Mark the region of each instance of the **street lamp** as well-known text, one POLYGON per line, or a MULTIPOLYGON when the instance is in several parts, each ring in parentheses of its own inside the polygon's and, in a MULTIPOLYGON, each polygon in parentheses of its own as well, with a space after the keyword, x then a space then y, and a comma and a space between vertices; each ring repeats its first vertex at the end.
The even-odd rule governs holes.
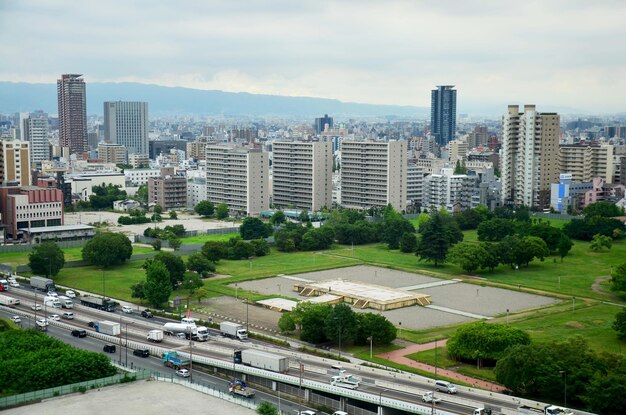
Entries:
POLYGON ((339 349, 338 358, 341 359, 341 345, 342 327, 341 321, 339 318, 335 317, 335 319, 339 324, 339 349))
POLYGON ((301 408, 302 410, 302 380, 303 366, 301 360, 301 358, 298 358, 299 368, 299 383, 298 404, 298 414, 302 413, 301 408))
MULTIPOLYGON (((379 393, 379 408, 382 408, 382 396, 384 392, 388 391, 389 390, 385 388, 386 389, 381 390, 379 393)), ((382 410, 381 411, 382 413, 382 410)))
POLYGON ((559 371, 559 372, 562 376, 563 374, 564 384, 564 407, 567 407, 567 371, 565 370, 559 371))
POLYGON ((372 359, 372 348, 373 336, 369 336, 367 339, 370 343, 370 359, 372 359))

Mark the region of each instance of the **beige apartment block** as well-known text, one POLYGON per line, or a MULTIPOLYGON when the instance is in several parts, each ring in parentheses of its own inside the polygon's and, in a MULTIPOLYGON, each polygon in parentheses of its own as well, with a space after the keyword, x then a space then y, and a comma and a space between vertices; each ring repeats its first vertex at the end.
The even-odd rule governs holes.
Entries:
POLYGON ((560 147, 560 157, 559 164, 561 173, 572 173, 572 182, 591 182, 593 178, 599 177, 603 179, 605 183, 612 183, 615 171, 614 158, 614 145, 603 144, 601 145, 564 145, 560 147))
POLYGON ((231 213, 235 214, 255 216, 259 215, 261 211, 269 209, 269 162, 268 153, 264 152, 257 148, 216 145, 206 145, 206 169, 207 199, 216 205, 222 203, 227 204, 231 213))
POLYGON ((341 146, 341 199, 343 207, 356 209, 383 208, 388 204, 392 205, 396 210, 400 212, 406 209, 407 195, 407 141, 388 141, 390 142, 344 140, 341 146))
POLYGON ((105 163, 122 164, 126 164, 127 160, 127 152, 125 147, 120 144, 100 143, 98 146, 98 159, 105 163))
POLYGON ((15 182, 20 186, 27 186, 31 185, 30 152, 29 142, 16 140, 2 140, 0 147, 0 184, 6 184, 10 182, 15 182))
POLYGON ((332 173, 333 155, 331 142, 318 142, 274 141, 272 145, 273 151, 273 203, 275 207, 284 208, 291 206, 300 209, 306 209, 310 211, 318 211, 325 207, 330 208, 332 204, 332 173))
POLYGON ((159 177, 149 177, 148 184, 149 204, 158 204, 165 210, 177 210, 187 207, 187 178, 183 175, 176 174, 175 168, 171 167, 161 168, 161 173, 159 177))
POLYGON ((555 113, 543 113, 537 112, 534 105, 524 105, 524 112, 519 112, 519 105, 509 105, 507 114, 503 116, 503 124, 501 157, 502 203, 518 206, 538 207, 544 208, 550 205, 550 184, 559 182, 559 154, 560 116, 555 113))

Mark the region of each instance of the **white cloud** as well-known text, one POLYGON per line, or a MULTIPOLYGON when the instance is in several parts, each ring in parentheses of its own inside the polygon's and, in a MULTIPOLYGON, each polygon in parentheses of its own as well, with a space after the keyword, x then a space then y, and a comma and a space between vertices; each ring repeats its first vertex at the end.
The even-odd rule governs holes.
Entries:
POLYGON ((129 80, 167 85, 273 94, 318 96, 360 102, 429 106, 430 89, 440 83, 457 85, 460 103, 532 102, 538 105, 561 105, 593 111, 624 111, 622 99, 626 91, 626 54, 623 40, 626 36, 626 2, 609 0, 589 2, 580 0, 530 1, 526 2, 465 0, 437 1, 323 1, 311 2, 273 1, 108 1, 104 2, 44 1, 0 1, 0 40, 5 64, 0 67, 0 80, 54 82, 61 72, 82 72, 88 82, 129 80))

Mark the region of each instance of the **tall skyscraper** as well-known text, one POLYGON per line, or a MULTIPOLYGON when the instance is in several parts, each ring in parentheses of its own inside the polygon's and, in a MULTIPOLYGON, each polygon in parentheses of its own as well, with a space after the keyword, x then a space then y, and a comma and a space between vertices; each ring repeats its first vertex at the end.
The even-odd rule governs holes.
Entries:
POLYGON ((37 111, 30 114, 22 120, 21 131, 22 129, 22 140, 30 142, 30 161, 33 166, 37 163, 39 163, 44 160, 50 160, 50 143, 48 139, 48 114, 42 111, 37 111))
POLYGON ((457 91, 453 89, 454 85, 442 85, 431 91, 431 133, 435 138, 438 145, 443 146, 454 139, 456 130, 456 95, 457 91))
POLYGON ((510 205, 545 208, 550 204, 550 183, 558 183, 559 177, 559 152, 560 118, 557 113, 540 113, 536 111, 534 105, 525 105, 523 114, 519 112, 519 105, 509 105, 507 114, 503 118, 502 132, 501 173, 502 189, 501 193, 502 203, 510 205))
POLYGON ((128 154, 148 154, 148 102, 141 102, 115 101, 117 102, 104 102, 104 139, 112 144, 119 144, 125 146, 128 154))
POLYGON ((332 175, 333 155, 331 142, 307 142, 285 141, 273 141, 273 181, 272 186, 273 202, 276 207, 285 208, 290 206, 311 211, 319 211, 324 207, 328 208, 332 207, 332 175))
POLYGON ((59 126, 59 140, 61 147, 70 147, 70 153, 81 153, 87 150, 87 128, 86 105, 86 85, 80 74, 63 74, 61 79, 57 80, 59 126))
POLYGON ((314 125, 316 134, 321 134, 325 129, 326 124, 329 128, 333 128, 333 118, 328 116, 328 113, 323 116, 325 117, 315 118, 315 123, 314 125))

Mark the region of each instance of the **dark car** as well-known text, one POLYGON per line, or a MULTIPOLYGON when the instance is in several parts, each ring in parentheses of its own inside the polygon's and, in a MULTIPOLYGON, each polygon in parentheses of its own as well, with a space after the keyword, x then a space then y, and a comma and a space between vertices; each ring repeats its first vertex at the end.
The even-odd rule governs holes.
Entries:
POLYGON ((137 349, 133 351, 133 354, 136 356, 143 357, 145 358, 150 356, 150 353, 148 349, 137 349))
POLYGON ((106 344, 108 345, 104 345, 103 350, 104 352, 111 353, 115 353, 116 351, 116 346, 114 345, 106 344))
POLYGON ((96 326, 96 322, 92 321, 90 321, 89 323, 88 321, 88 326, 92 328, 94 328, 96 326))
POLYGON ((153 315, 150 310, 144 310, 141 312, 141 316, 147 318, 153 318, 153 315))
POLYGON ((83 338, 87 336, 87 332, 84 330, 75 329, 71 331, 72 336, 76 337, 83 338))

